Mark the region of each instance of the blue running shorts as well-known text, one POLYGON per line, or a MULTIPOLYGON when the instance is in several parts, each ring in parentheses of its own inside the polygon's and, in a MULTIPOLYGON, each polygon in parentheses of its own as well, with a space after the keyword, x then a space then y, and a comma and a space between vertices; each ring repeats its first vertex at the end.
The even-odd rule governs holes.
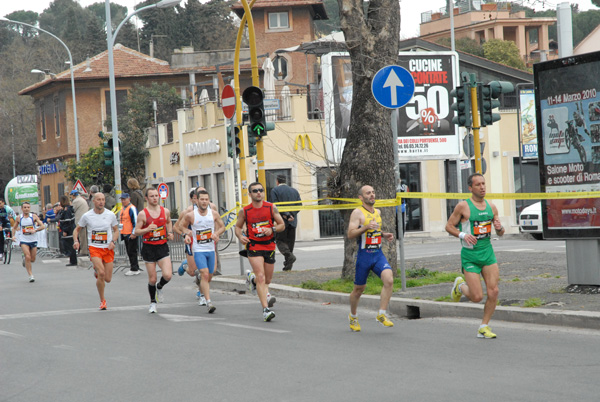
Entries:
POLYGON ((358 286, 365 285, 370 271, 373 271, 377 276, 381 277, 381 273, 385 270, 391 268, 384 254, 381 250, 374 252, 369 252, 365 250, 359 250, 357 253, 355 279, 354 284, 358 286))
POLYGON ((197 269, 199 270, 208 268, 210 274, 214 274, 215 264, 215 252, 194 252, 194 259, 197 269))

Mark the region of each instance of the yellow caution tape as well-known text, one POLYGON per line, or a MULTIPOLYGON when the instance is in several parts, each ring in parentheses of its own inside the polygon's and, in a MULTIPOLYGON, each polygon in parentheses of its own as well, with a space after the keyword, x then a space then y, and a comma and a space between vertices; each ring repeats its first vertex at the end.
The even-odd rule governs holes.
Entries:
MULTIPOLYGON (((279 212, 289 212, 307 210, 341 210, 354 209, 363 205, 359 199, 343 198, 321 198, 323 199, 282 202, 275 203, 279 212), (307 204, 314 204, 298 206, 298 203, 307 204), (326 202, 326 204, 319 204, 319 202, 326 202)), ((562 199, 600 198, 600 192, 556 192, 554 193, 492 193, 486 194, 485 199, 491 199, 537 200, 562 199)), ((470 197, 470 193, 438 193, 416 192, 405 192, 401 193, 396 193, 396 199, 384 199, 376 201, 375 206, 379 208, 394 207, 401 205, 404 199, 456 199, 463 200, 470 197)), ((220 218, 224 218, 233 211, 239 212, 242 208, 238 202, 235 207, 223 214, 220 218)), ((237 222, 237 218, 227 224, 226 231, 237 222)))

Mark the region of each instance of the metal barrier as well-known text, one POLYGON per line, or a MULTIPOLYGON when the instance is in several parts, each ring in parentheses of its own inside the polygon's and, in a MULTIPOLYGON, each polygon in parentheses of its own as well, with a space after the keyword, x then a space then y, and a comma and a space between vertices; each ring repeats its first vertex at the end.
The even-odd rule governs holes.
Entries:
MULTIPOLYGON (((38 257, 47 257, 54 258, 62 256, 59 243, 60 239, 60 234, 56 223, 49 223, 46 230, 48 248, 38 248, 38 257)), ((170 256, 173 263, 185 260, 185 247, 183 239, 181 235, 174 233, 174 240, 168 242, 170 252, 170 256)), ((115 272, 124 269, 129 269, 129 263, 125 243, 121 241, 119 236, 115 249, 115 272)), ((140 253, 142 244, 141 237, 139 237, 138 257, 141 261, 140 253)), ((171 223, 175 224, 176 220, 174 218, 171 223)), ((91 270, 91 262, 89 267, 91 270)))

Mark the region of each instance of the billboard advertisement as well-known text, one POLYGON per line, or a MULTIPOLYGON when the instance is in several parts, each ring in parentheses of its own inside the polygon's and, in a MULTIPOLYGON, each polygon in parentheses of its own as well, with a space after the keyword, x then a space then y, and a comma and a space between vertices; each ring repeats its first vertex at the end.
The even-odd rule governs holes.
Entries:
MULTIPOLYGON (((600 73, 600 52, 597 52, 534 64, 534 75, 538 139, 541 189, 545 193, 600 191, 600 82, 597 77, 600 73)), ((600 198, 580 198, 578 199, 556 199, 543 202, 544 238, 600 238, 600 198)))
MULTIPOLYGON (((460 136, 457 127, 451 122, 455 112, 449 108, 453 100, 450 93, 458 83, 458 55, 452 52, 401 52, 396 63, 410 72, 415 82, 415 93, 411 100, 399 110, 397 123, 398 127, 399 160, 447 159, 460 156, 460 136)), ((343 53, 329 53, 322 58, 324 99, 326 107, 325 117, 330 139, 334 145, 334 154, 341 154, 350 123, 350 113, 352 105, 352 68, 349 55, 343 53)))
POLYGON ((524 159, 538 159, 538 151, 535 100, 535 93, 533 88, 521 88, 518 93, 519 99, 519 110, 521 146, 521 154, 524 159))

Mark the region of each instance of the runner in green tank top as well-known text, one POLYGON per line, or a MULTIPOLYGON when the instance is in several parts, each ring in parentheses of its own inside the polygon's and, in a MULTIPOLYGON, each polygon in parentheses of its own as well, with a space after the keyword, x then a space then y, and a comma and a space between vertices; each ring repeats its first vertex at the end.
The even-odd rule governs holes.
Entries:
POLYGON ((473 302, 478 303, 483 299, 483 290, 479 275, 481 274, 486 285, 487 299, 484 308, 483 318, 477 336, 481 338, 497 338, 488 325, 496 307, 498 296, 498 289, 499 273, 498 266, 491 243, 492 226, 498 236, 502 236, 505 231, 498 217, 498 210, 493 203, 488 203, 485 199, 486 190, 485 179, 482 174, 476 173, 468 177, 468 185, 472 195, 469 199, 460 202, 455 208, 446 225, 446 231, 460 239, 462 245, 461 256, 462 269, 465 278, 457 277, 454 283, 451 294, 453 301, 458 302, 463 295, 473 302))

